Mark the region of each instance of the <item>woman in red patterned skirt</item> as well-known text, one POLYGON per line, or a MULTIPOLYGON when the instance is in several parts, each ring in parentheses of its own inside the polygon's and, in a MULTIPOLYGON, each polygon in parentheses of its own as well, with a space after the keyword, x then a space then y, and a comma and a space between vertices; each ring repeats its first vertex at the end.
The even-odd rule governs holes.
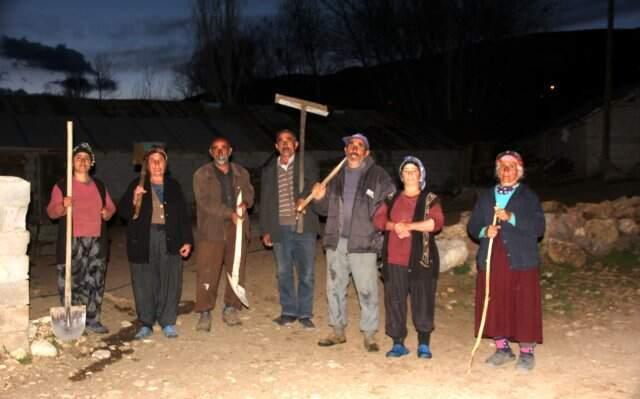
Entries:
POLYGON ((491 267, 490 296, 485 327, 481 336, 495 340, 496 352, 485 361, 490 365, 500 366, 516 359, 509 342, 519 342, 520 352, 516 366, 518 370, 531 371, 535 366, 534 351, 535 345, 542 342, 542 320, 538 246, 538 240, 544 235, 545 223, 544 214, 538 197, 530 188, 521 182, 524 173, 522 157, 515 151, 505 151, 496 157, 496 175, 500 183, 489 190, 480 193, 468 224, 468 230, 471 236, 479 240, 480 246, 476 259, 478 270, 476 286, 475 331, 478 332, 484 302, 486 265, 489 242, 493 238, 493 244, 490 262, 491 267), (495 213, 497 222, 491 225, 495 213))

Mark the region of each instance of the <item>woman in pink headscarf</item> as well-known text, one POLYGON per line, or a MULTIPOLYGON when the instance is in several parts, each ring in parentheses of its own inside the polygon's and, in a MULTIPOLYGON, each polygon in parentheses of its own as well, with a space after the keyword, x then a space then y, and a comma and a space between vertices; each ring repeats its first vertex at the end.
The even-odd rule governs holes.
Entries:
POLYGON ((493 238, 493 243, 490 261, 491 268, 490 295, 486 324, 481 336, 495 340, 496 352, 485 361, 490 365, 500 366, 517 359, 509 346, 510 341, 519 343, 520 349, 516 368, 525 371, 532 370, 535 364, 534 355, 534 346, 542 341, 541 293, 539 275, 538 239, 543 236, 545 227, 544 215, 539 199, 529 187, 521 182, 524 173, 522 157, 516 151, 506 151, 496 156, 495 171, 499 184, 480 193, 468 224, 469 234, 481 244, 476 258, 478 270, 476 288, 475 331, 478 332, 484 302, 486 265, 489 242, 493 238), (497 221, 493 226, 494 213, 497 221))

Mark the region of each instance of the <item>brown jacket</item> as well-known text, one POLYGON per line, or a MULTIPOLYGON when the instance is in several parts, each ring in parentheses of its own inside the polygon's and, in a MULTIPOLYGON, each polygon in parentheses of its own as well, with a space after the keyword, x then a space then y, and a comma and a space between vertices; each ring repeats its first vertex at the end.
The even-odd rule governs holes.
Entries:
MULTIPOLYGON (((214 162, 209 162, 201 167, 194 173, 193 180, 194 195, 197 208, 197 240, 220 241, 226 240, 224 226, 231 221, 231 214, 233 210, 222 203, 221 188, 215 170, 214 162)), ((254 201, 254 189, 251 184, 248 170, 237 164, 230 161, 230 171, 233 177, 233 186, 236 192, 242 191, 243 201, 247 204, 247 208, 252 208, 254 201)), ((250 223, 248 214, 244 218, 243 229, 248 237, 250 223)))

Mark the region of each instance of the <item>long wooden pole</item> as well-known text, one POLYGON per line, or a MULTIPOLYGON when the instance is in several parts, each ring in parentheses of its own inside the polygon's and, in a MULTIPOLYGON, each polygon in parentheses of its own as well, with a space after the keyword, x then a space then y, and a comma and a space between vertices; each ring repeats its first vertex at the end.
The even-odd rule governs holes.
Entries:
POLYGON ((610 157, 611 104, 612 82, 612 68, 613 46, 614 19, 615 11, 615 0, 608 0, 608 20, 606 42, 605 80, 604 85, 603 124, 603 128, 601 148, 601 170, 603 179, 606 179, 607 172, 611 164, 610 157))
MULTIPOLYGON (((491 259, 492 249, 494 238, 490 238, 489 242, 487 255, 485 263, 486 264, 485 281, 485 291, 484 296, 482 316, 475 343, 472 349, 467 371, 467 375, 470 373, 475 354, 480 344, 486 321, 487 312, 490 299, 490 283, 491 259)), ((497 215, 494 209, 494 214, 492 224, 492 226, 495 226, 497 221, 497 215)))
MULTIPOLYGON (((305 142, 306 118, 307 114, 306 110, 303 106, 300 111, 300 143, 298 155, 300 157, 299 164, 299 194, 302 194, 304 187, 304 178, 305 142)), ((299 233, 303 233, 304 219, 303 217, 297 217, 296 230, 299 233)))
MULTIPOLYGON (((65 265, 65 280, 64 301, 65 311, 68 319, 70 315, 71 297, 71 266, 72 244, 72 232, 73 222, 72 215, 73 205, 72 205, 66 209, 66 242, 65 265)), ((66 182, 66 196, 72 197, 73 167, 73 121, 67 121, 67 159, 66 182)), ((70 324, 69 319, 66 323, 70 324)))

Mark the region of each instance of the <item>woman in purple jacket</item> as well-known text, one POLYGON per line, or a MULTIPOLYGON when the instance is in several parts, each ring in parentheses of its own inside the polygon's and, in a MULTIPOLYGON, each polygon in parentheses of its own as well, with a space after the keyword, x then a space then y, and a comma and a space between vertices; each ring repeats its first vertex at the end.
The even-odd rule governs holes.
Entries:
POLYGON ((517 359, 509 345, 510 341, 519 342, 520 352, 515 368, 525 371, 534 369, 534 348, 537 343, 542 343, 541 295, 539 273, 538 239, 543 236, 545 227, 544 215, 539 199, 531 189, 521 182, 524 172, 522 158, 516 151, 505 151, 496 157, 496 175, 500 183, 480 194, 469 221, 468 230, 471 236, 481 243, 476 259, 478 270, 476 287, 475 331, 478 332, 484 302, 486 261, 490 238, 493 239, 491 261, 490 301, 488 307, 486 324, 481 336, 495 340, 496 352, 485 361, 490 365, 500 366, 517 359), (496 217, 496 224, 492 225, 494 213, 496 217))

